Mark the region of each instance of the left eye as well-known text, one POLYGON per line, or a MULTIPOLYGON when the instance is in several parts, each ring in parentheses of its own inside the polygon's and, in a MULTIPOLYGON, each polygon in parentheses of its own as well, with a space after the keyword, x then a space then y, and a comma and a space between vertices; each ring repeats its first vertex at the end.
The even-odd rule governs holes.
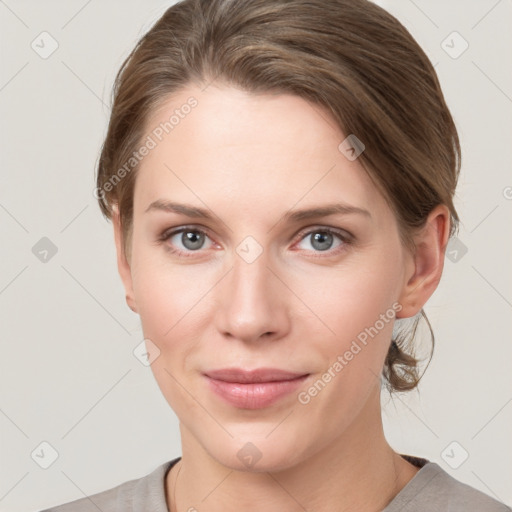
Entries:
MULTIPOLYGON (((313 250, 317 252, 322 252, 337 248, 346 242, 345 238, 340 234, 327 229, 319 229, 307 233, 301 241, 301 243, 308 241, 313 250)), ((307 247, 300 247, 299 243, 299 248, 307 250, 312 250, 307 247)))

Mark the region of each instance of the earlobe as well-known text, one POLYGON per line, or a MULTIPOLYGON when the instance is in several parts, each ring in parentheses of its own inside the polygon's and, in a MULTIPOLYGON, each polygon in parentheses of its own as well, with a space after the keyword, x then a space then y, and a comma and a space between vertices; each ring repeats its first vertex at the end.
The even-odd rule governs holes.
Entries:
POLYGON ((419 313, 439 284, 444 266, 444 256, 449 237, 450 227, 450 213, 446 205, 438 205, 428 216, 425 226, 414 236, 415 250, 410 256, 405 277, 405 283, 399 301, 402 307, 396 318, 410 318, 419 313))
POLYGON ((121 225, 120 217, 117 204, 113 206, 112 219, 116 249, 118 270, 126 292, 125 298, 128 306, 133 312, 138 313, 137 305, 134 296, 131 269, 130 263, 127 258, 123 246, 123 235, 121 225))

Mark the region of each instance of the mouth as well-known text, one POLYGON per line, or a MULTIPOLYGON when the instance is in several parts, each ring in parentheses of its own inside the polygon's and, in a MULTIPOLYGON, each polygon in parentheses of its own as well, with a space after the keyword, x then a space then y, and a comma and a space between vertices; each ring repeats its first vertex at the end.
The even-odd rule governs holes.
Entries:
POLYGON ((226 403, 241 409, 259 409, 267 407, 282 399, 300 387, 310 374, 299 373, 270 368, 261 368, 253 370, 235 369, 211 370, 203 374, 207 380, 211 391, 226 403))

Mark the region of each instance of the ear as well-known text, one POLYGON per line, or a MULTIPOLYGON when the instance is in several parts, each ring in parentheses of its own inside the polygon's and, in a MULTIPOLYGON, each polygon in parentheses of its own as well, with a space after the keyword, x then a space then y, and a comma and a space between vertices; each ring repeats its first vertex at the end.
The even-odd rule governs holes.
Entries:
POLYGON ((117 203, 113 207, 112 220, 114 231, 115 242, 117 254, 117 264, 119 273, 125 289, 126 297, 126 301, 131 310, 138 314, 138 312, 133 289, 132 277, 130 263, 127 258, 123 246, 123 236, 121 226, 120 217, 117 203))
POLYGON ((419 312, 438 286, 444 266, 444 258, 450 230, 450 213, 446 205, 438 205, 428 216, 425 226, 414 237, 415 249, 414 254, 408 253, 406 269, 405 282, 398 302, 403 306, 396 318, 407 318, 415 316, 419 312))

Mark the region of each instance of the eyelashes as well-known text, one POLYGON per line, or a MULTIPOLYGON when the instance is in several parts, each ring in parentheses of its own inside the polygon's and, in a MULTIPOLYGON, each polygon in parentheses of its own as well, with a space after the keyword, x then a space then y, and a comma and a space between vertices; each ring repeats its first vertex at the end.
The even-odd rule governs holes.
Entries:
MULTIPOLYGON (((164 231, 158 238, 158 242, 165 245, 166 250, 181 257, 196 257, 201 254, 206 250, 215 246, 219 247, 210 237, 207 231, 195 226, 184 226, 179 228, 164 231), (178 239, 173 242, 171 241, 178 236, 178 239), (209 247, 204 247, 205 242, 209 247), (182 247, 176 247, 180 243, 182 247)), ((297 241, 293 246, 309 241, 311 249, 300 248, 314 257, 331 257, 338 254, 347 248, 354 240, 354 236, 344 230, 340 230, 325 226, 317 226, 300 232, 296 237, 297 241)))

